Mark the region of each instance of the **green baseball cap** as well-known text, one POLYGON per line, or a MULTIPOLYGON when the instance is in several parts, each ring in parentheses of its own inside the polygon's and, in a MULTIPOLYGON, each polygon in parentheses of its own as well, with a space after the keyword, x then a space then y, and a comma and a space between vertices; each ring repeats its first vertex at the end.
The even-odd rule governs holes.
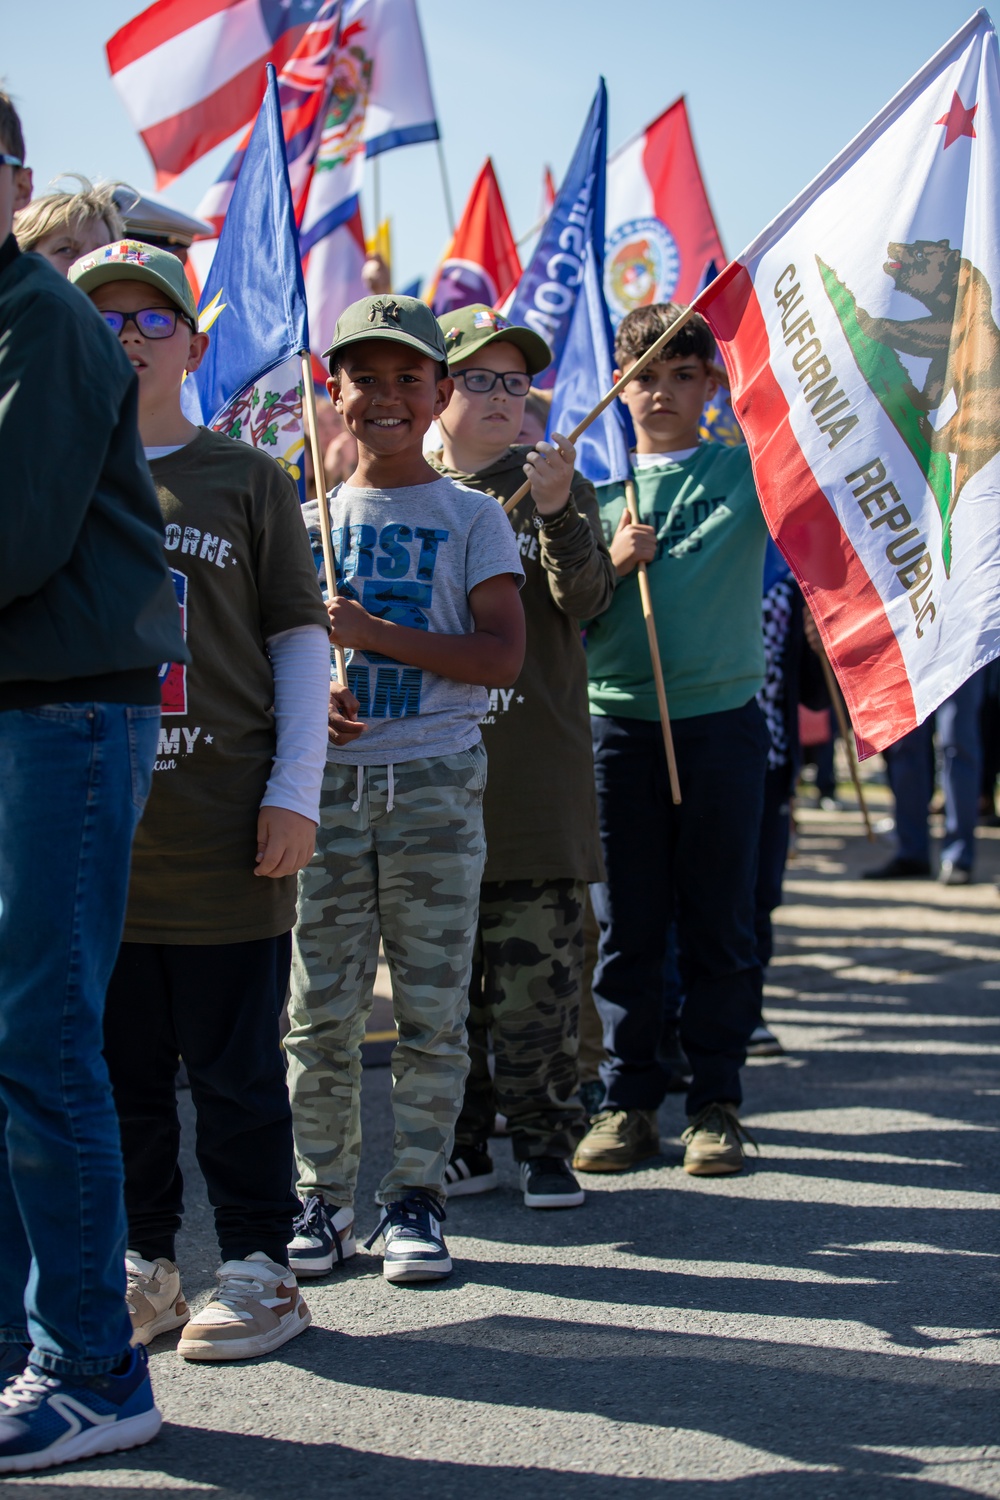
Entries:
POLYGON ((402 295, 382 294, 361 299, 346 308, 337 321, 332 343, 324 352, 324 359, 352 344, 374 339, 383 339, 408 345, 433 360, 445 364, 448 356, 441 330, 429 306, 417 298, 402 295))
POLYGON ((69 280, 87 295, 108 282, 127 280, 145 282, 160 289, 197 327, 198 312, 192 288, 186 277, 183 265, 176 255, 138 240, 124 239, 107 245, 77 260, 70 268, 69 280))
POLYGON ((503 340, 514 344, 524 355, 528 374, 533 377, 541 373, 551 362, 552 355, 548 345, 542 337, 523 325, 513 324, 486 304, 472 304, 446 313, 438 321, 446 346, 449 365, 463 363, 490 344, 503 340))

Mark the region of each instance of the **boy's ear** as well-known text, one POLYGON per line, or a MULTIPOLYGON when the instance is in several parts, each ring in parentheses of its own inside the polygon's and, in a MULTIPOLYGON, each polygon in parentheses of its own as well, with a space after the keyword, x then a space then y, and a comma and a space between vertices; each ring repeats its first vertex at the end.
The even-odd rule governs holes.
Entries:
POLYGON ((326 387, 332 404, 338 412, 342 412, 341 397, 341 388, 339 380, 335 377, 331 375, 327 380, 326 387))
POLYGON ((438 380, 434 408, 434 416, 436 420, 447 407, 455 388, 455 380, 449 376, 438 380))
POLYGON ((187 372, 191 373, 198 369, 208 348, 210 340, 207 333, 198 332, 191 335, 189 353, 185 367, 187 372))
MULTIPOLYGON (((617 399, 627 406, 628 406, 632 388, 631 383, 625 386, 619 394, 617 399)), ((616 384, 622 376, 624 372, 616 366, 612 373, 612 384, 616 384)))
POLYGON ((15 213, 27 206, 33 195, 33 176, 31 168, 23 167, 15 172, 15 194, 13 206, 15 213))

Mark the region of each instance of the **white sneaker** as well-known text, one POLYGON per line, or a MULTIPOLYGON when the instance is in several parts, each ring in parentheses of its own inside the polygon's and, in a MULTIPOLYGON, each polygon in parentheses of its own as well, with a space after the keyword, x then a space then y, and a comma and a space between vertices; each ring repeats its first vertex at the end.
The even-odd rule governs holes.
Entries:
POLYGON ((288 1245, 289 1268, 298 1277, 322 1276, 330 1272, 335 1262, 340 1265, 356 1254, 353 1208, 347 1207, 338 1209, 315 1195, 306 1199, 293 1224, 293 1237, 288 1245))
POLYGON ((263 1252, 255 1252, 244 1261, 226 1261, 218 1271, 219 1290, 209 1303, 187 1323, 177 1348, 186 1359, 214 1361, 245 1359, 271 1352, 304 1330, 311 1321, 311 1315, 301 1296, 294 1276, 288 1269, 269 1260, 263 1252))
POLYGON ((147 1345, 160 1334, 184 1326, 190 1317, 189 1307, 183 1296, 178 1268, 175 1263, 164 1257, 151 1261, 142 1258, 133 1251, 127 1249, 125 1260, 127 1281, 126 1302, 132 1326, 131 1345, 147 1345))
POLYGON ((383 1239, 384 1251, 383 1276, 388 1282, 403 1283, 443 1279, 451 1273, 452 1265, 440 1226, 446 1215, 438 1200, 424 1189, 410 1190, 405 1197, 384 1207, 381 1221, 366 1243, 366 1248, 371 1248, 380 1234, 383 1239))

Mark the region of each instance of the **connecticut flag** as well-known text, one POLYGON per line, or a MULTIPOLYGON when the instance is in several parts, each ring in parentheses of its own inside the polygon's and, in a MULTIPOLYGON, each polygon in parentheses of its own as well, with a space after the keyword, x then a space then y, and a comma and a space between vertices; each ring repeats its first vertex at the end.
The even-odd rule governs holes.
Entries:
POLYGON ((699 300, 731 373, 733 402, 751 452, 757 485, 771 532, 802 585, 850 708, 862 756, 886 747, 921 722, 978 668, 1000 655, 1000 330, 994 304, 1000 281, 1000 58, 993 24, 980 10, 699 300))

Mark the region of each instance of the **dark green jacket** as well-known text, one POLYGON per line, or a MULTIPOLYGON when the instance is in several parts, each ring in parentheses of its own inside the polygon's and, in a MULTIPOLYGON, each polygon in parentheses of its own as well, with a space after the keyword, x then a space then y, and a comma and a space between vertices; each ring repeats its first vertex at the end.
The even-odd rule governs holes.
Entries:
POLYGON ((136 673, 169 661, 188 661, 174 589, 164 556, 161 512, 137 434, 137 378, 119 345, 91 303, 36 254, 18 254, 12 235, 0 248, 0 707, 24 706, 33 701, 31 686, 136 673))

